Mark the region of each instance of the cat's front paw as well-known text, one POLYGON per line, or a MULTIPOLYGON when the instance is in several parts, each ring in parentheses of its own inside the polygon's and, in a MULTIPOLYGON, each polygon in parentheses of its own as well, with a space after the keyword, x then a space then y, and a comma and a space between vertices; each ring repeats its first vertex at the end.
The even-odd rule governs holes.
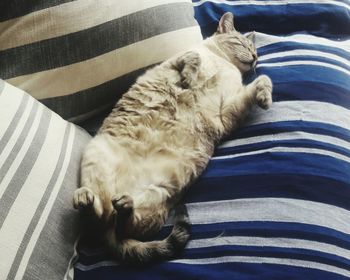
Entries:
POLYGON ((127 194, 117 194, 112 197, 112 204, 114 208, 117 212, 119 214, 126 214, 130 213, 133 208, 133 200, 131 196, 127 194))
POLYGON ((181 87, 185 89, 192 88, 197 82, 199 70, 201 64, 201 60, 199 54, 195 52, 191 51, 189 51, 177 59, 177 68, 180 69, 180 74, 181 78, 180 83, 181 83, 181 87))
POLYGON ((272 83, 271 79, 267 76, 266 75, 262 75, 257 78, 255 86, 256 86, 256 101, 258 105, 262 108, 266 110, 267 109, 271 106, 272 102, 272 83))
POLYGON ((93 192, 89 189, 85 187, 83 187, 78 189, 77 189, 74 194, 73 201, 73 205, 75 209, 80 209, 92 206, 94 202, 94 196, 93 192))

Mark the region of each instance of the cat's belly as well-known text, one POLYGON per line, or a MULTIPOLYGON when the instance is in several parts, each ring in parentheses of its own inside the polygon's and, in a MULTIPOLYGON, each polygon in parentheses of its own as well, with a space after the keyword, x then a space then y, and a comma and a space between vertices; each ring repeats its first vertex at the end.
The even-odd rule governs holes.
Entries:
POLYGON ((191 180, 197 177, 206 166, 210 158, 213 146, 206 144, 199 137, 183 131, 175 133, 173 137, 169 137, 169 132, 159 132, 157 133, 153 132, 152 136, 148 137, 147 141, 140 141, 128 137, 116 138, 106 134, 100 135, 92 142, 96 142, 94 149, 99 158, 97 161, 96 156, 91 155, 90 158, 94 158, 95 170, 100 169, 99 174, 106 174, 102 180, 104 185, 108 188, 112 187, 116 192, 127 192, 131 194, 136 194, 143 191, 151 185, 172 185, 180 191, 191 180))
MULTIPOLYGON (((142 155, 136 155, 132 153, 128 155, 129 159, 124 162, 129 162, 129 169, 126 178, 124 173, 116 177, 120 179, 118 180, 129 181, 121 184, 117 184, 118 188, 122 188, 124 191, 131 192, 135 194, 143 191, 151 185, 158 186, 171 185, 179 191, 191 180, 199 176, 204 167, 206 166, 210 158, 210 154, 202 148, 197 147, 187 148, 182 147, 178 148, 164 144, 156 148, 150 149, 142 155)), ((147 148, 146 144, 143 148, 147 148)))

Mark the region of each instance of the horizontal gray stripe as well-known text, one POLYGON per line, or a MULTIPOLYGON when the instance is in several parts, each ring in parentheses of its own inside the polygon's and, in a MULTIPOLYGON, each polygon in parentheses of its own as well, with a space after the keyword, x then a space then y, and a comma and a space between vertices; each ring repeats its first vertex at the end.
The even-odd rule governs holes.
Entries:
POLYGON ((78 117, 93 111, 97 108, 107 107, 112 108, 116 102, 128 89, 136 80, 138 76, 144 73, 149 67, 147 67, 132 72, 120 77, 97 86, 69 95, 45 99, 39 100, 45 105, 65 119, 69 119, 74 118, 74 122, 79 123, 85 120, 84 117, 80 118, 78 117))
POLYGON ((51 119, 52 113, 48 110, 44 110, 40 120, 40 124, 38 129, 30 146, 23 159, 10 182, 5 191, 0 201, 1 208, 0 215, 0 229, 8 213, 23 185, 31 171, 33 166, 37 159, 39 155, 42 146, 45 140, 48 131, 48 127, 51 119))
POLYGON ((339 146, 339 148, 346 149, 350 152, 350 142, 337 137, 325 135, 309 133, 301 131, 292 131, 290 132, 284 132, 276 134, 269 134, 256 136, 245 138, 241 138, 227 141, 222 143, 218 148, 226 148, 237 147, 246 145, 257 144, 264 142, 289 141, 289 140, 293 141, 298 140, 307 140, 315 142, 319 142, 328 144, 336 146, 339 146))
POLYGON ((55 38, 49 39, 18 47, 0 51, 0 77, 7 79, 27 74, 34 73, 68 65, 86 60, 139 41, 164 33, 196 25, 193 15, 193 9, 190 3, 175 3, 155 7, 143 10, 105 23, 88 29, 55 38))
POLYGON ((216 201, 193 203, 187 204, 190 219, 192 224, 206 224, 226 222, 253 221, 289 222, 315 225, 328 228, 350 234, 350 211, 332 205, 300 199, 280 198, 269 198, 249 198, 221 201, 216 201))
MULTIPOLYGON (((61 151, 56 165, 55 169, 42 197, 30 223, 27 229, 14 259, 7 279, 15 279, 16 274, 19 266, 29 242, 32 235, 36 227, 49 198, 56 182, 61 171, 65 155, 67 149, 67 145, 70 128, 70 126, 66 124, 66 131, 65 129, 64 139, 62 143, 62 147, 60 147, 61 151)), ((48 248, 51 244, 46 244, 48 248)))
POLYGON ((278 122, 300 120, 307 122, 319 122, 341 127, 344 129, 350 130, 350 110, 340 106, 325 102, 313 101, 296 100, 294 101, 284 101, 276 102, 266 111, 260 108, 254 108, 247 121, 246 126, 255 125, 272 122, 278 122))
MULTIPOLYGON (((4 163, 0 168, 0 182, 2 181, 12 164, 16 158, 18 153, 23 145, 24 142, 33 124, 33 122, 37 113, 39 104, 38 102, 34 102, 33 106, 24 126, 20 134, 16 140, 16 142, 11 151, 9 155, 6 159, 4 163)), ((17 111, 18 115, 14 120, 17 124, 23 112, 24 111, 17 111)), ((11 129, 8 134, 12 134, 14 129, 15 129, 15 125, 12 129, 10 126, 11 129)), ((6 135, 6 138, 8 138, 12 135, 6 135)), ((1 150, 5 147, 0 147, 1 150)), ((27 103, 29 99, 30 98, 27 98, 27 103)), ((1 140, 0 144, 2 142, 2 138, 1 140)), ((5 143, 6 139, 4 139, 5 143)))
MULTIPOLYGON (((321 270, 342 275, 346 277, 350 277, 350 272, 346 269, 340 268, 336 266, 313 261, 301 260, 297 259, 281 258, 268 257, 258 256, 223 256, 219 257, 210 258, 194 259, 187 259, 171 260, 170 263, 180 263, 192 265, 206 265, 211 264, 234 263, 248 263, 269 264, 284 265, 288 266, 303 267, 309 269, 314 269, 321 270)), ((89 270, 89 266, 81 266, 82 270, 89 270)), ((97 264, 94 268, 100 267, 97 264)), ((307 277, 302 279, 308 279, 307 277)))
MULTIPOLYGON (((27 104, 29 99, 29 95, 25 94, 22 97, 22 98, 21 102, 14 116, 0 141, 0 155, 6 146, 13 133, 16 128, 25 108, 27 104)), ((28 133, 26 126, 22 132, 23 133, 28 133)), ((1 171, 3 167, 3 165, 0 169, 0 181, 2 180, 1 171)), ((30 115, 28 120, 27 123, 29 123, 29 120, 32 116, 30 115)), ((22 141, 23 143, 24 139, 23 137, 22 141)), ((20 136, 19 140, 22 137, 20 136)), ((33 115, 34 115, 33 111, 32 110, 33 115)))
POLYGON ((59 5, 64 3, 74 1, 72 0, 38 0, 34 1, 30 0, 0 0, 0 22, 25 15, 35 11, 59 5))
POLYGON ((33 250, 22 280, 32 280, 38 271, 40 271, 40 279, 62 279, 66 271, 74 251, 74 244, 78 235, 79 216, 78 212, 73 209, 72 204, 72 196, 79 183, 80 171, 80 161, 83 150, 91 138, 83 130, 75 129, 75 135, 72 147, 73 147, 66 175, 44 226, 37 243, 33 250), (52 233, 58 233, 54 237, 52 233), (57 276, 58 271, 62 274, 57 276), (49 247, 52 251, 48 252, 49 247))
POLYGON ((325 253, 336 255, 341 257, 345 259, 350 259, 350 250, 345 249, 341 247, 331 244, 310 240, 293 238, 273 237, 271 236, 267 237, 245 236, 232 236, 224 235, 218 237, 192 240, 187 244, 186 249, 190 249, 212 247, 229 245, 232 246, 251 246, 264 247, 293 248, 308 250, 325 253))
MULTIPOLYGON (((296 153, 318 155, 328 156, 338 160, 341 160, 350 163, 350 157, 347 156, 342 154, 330 151, 326 149, 317 148, 295 147, 291 147, 275 146, 277 147, 273 147, 265 149, 261 149, 253 151, 240 153, 231 154, 227 155, 219 156, 212 157, 212 160, 216 160, 229 159, 239 157, 249 156, 254 155, 268 153, 296 153)), ((346 178, 344 183, 348 183, 348 179, 346 178)))

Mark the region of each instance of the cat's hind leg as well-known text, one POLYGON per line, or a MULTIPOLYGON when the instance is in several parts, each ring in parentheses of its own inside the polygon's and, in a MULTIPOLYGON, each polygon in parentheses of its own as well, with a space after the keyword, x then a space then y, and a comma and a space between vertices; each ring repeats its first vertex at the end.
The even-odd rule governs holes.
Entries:
POLYGON ((186 89, 191 88, 197 83, 198 76, 201 63, 201 60, 199 54, 195 52, 191 51, 189 51, 177 58, 176 62, 176 67, 179 71, 181 77, 180 84, 181 82, 181 87, 186 89))
POLYGON ((103 207, 99 189, 96 185, 97 185, 96 181, 93 177, 94 174, 92 172, 88 172, 82 168, 82 184, 80 188, 75 191, 73 199, 73 205, 75 209, 86 210, 95 215, 99 218, 103 215, 104 209, 103 207))
POLYGON ((112 204, 118 215, 128 215, 132 212, 134 204, 132 197, 128 194, 124 193, 126 194, 121 194, 112 196, 111 201, 112 199, 112 204))
POLYGON ((112 176, 111 165, 112 167, 111 161, 108 157, 108 146, 103 144, 104 142, 93 139, 88 145, 83 155, 81 166, 81 187, 75 191, 73 198, 73 207, 80 210, 87 210, 96 215, 99 219, 106 211, 110 212, 114 209, 105 201, 110 201, 110 186, 112 186, 114 177, 112 176))
POLYGON ((84 186, 75 190, 73 198, 73 207, 80 210, 89 211, 90 213, 94 213, 97 217, 101 217, 103 213, 103 208, 101 200, 97 193, 96 193, 92 190, 94 189, 84 186))
POLYGON ((137 195, 131 196, 129 194, 125 193, 114 195, 111 202, 116 212, 117 230, 117 235, 121 238, 124 236, 131 236, 135 238, 149 236, 159 231, 163 225, 168 214, 168 210, 167 201, 169 197, 169 193, 162 188, 151 184, 145 191, 137 195))
POLYGON ((134 204, 133 199, 129 194, 125 193, 123 194, 117 194, 111 197, 111 201, 114 209, 115 209, 115 215, 116 219, 117 229, 116 233, 119 238, 123 238, 124 237, 126 232, 128 231, 125 229, 131 225, 131 227, 134 219, 133 217, 134 213, 134 204))
POLYGON ((94 200, 94 195, 92 191, 88 188, 84 187, 77 189, 74 194, 73 201, 73 205, 75 209, 80 209, 93 206, 94 200))

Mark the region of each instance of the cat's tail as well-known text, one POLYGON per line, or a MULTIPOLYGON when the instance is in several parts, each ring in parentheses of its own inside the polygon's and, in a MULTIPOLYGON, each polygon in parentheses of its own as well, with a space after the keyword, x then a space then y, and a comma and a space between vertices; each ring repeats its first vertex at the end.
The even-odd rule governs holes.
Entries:
POLYGON ((175 216, 173 229, 168 237, 159 241, 154 241, 144 242, 133 239, 126 239, 118 241, 113 248, 118 260, 128 263, 142 264, 171 259, 180 253, 186 245, 190 236, 190 225, 187 210, 185 205, 178 205, 175 209, 175 216))

